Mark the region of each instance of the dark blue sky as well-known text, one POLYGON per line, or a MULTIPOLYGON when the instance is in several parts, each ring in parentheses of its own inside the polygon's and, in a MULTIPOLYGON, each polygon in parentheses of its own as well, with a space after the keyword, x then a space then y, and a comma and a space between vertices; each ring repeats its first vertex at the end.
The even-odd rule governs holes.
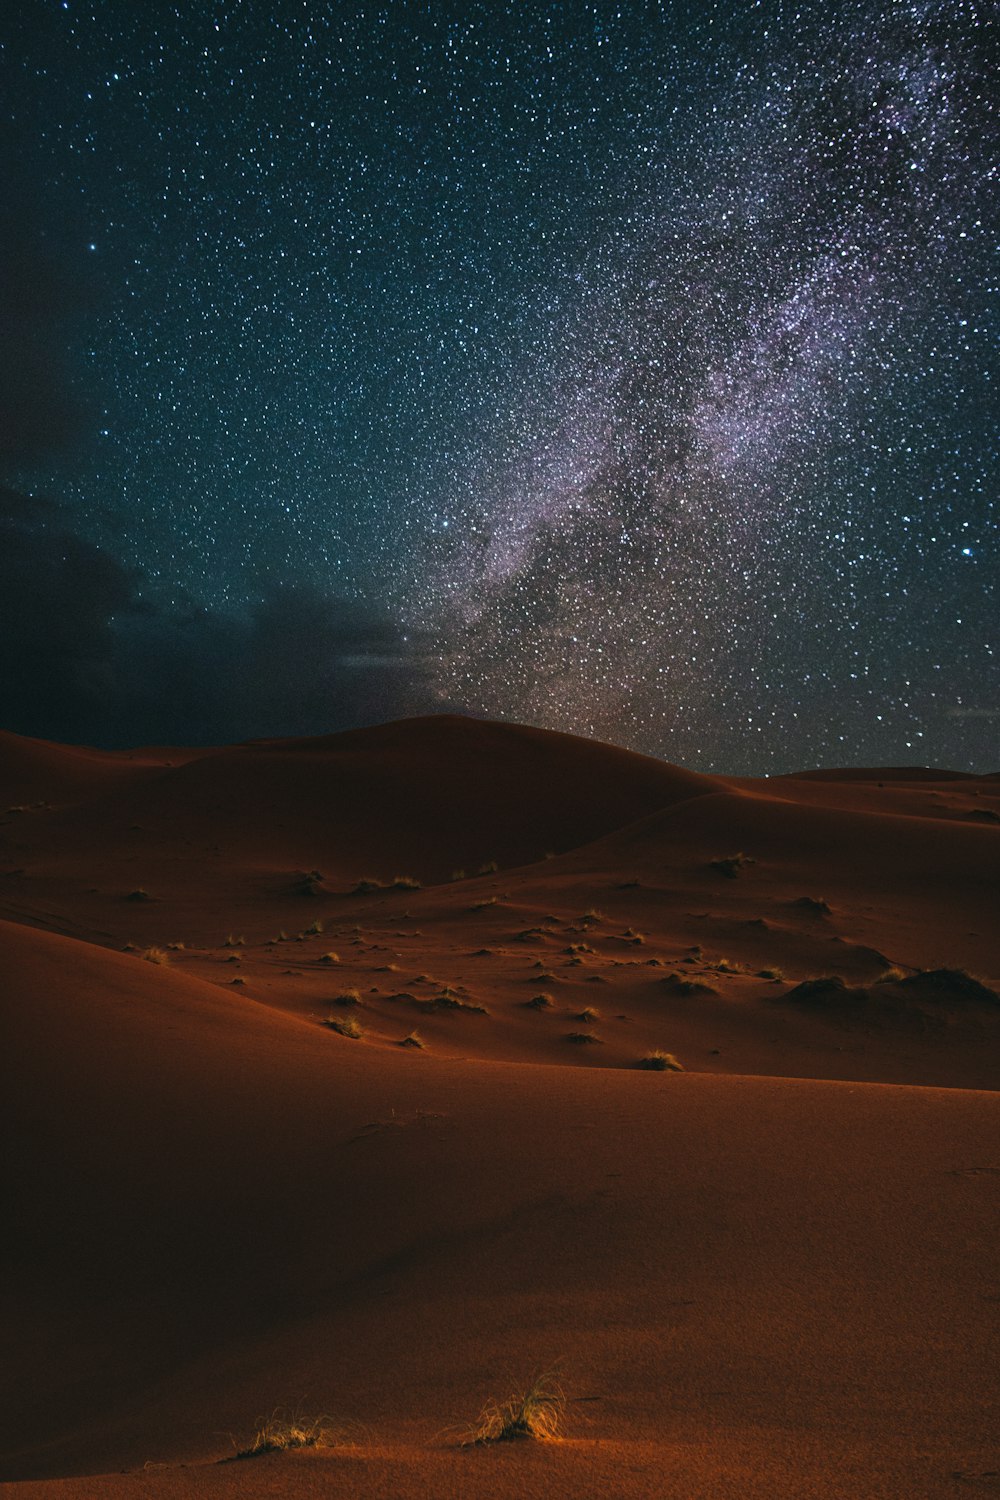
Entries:
POLYGON ((999 766, 996 457, 997 24, 994 8, 964 0, 830 4, 607 5, 149 5, 34 1, 4 24, 4 182, 0 479, 6 483, 0 645, 5 728, 110 743, 310 732, 444 706, 596 735, 705 769, 762 772, 818 763, 935 762, 984 771, 999 766))

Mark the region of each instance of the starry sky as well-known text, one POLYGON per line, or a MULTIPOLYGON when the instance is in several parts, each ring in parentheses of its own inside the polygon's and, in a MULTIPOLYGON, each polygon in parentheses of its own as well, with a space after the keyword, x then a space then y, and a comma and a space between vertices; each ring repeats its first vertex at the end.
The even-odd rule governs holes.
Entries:
POLYGON ((23 733, 116 746, 324 732, 416 712, 463 711, 595 736, 703 770, 763 775, 816 765, 942 764, 974 771, 1000 770, 1000 634, 997 479, 998 10, 978 0, 736 0, 714 3, 307 3, 23 0, 0 25, 0 725, 23 733))

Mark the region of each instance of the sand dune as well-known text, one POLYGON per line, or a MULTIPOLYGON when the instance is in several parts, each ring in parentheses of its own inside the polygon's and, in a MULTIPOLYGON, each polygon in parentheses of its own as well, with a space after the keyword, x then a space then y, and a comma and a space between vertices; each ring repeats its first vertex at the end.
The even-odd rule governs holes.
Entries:
POLYGON ((757 783, 702 777, 568 736, 442 718, 307 742, 113 756, 3 737, 0 752, 13 811, 0 818, 0 993, 8 1140, 2 1287, 6 1342, 0 1472, 15 1497, 306 1495, 932 1496, 987 1492, 996 1475, 996 1190, 1000 828, 969 814, 1000 809, 1000 785, 989 778, 807 776, 757 783), (566 1395, 562 1442, 463 1449, 457 1442, 486 1400, 555 1367, 566 1395), (332 1415, 336 1445, 221 1464, 251 1438, 255 1417, 281 1406, 332 1415), (676 1054, 684 1073, 637 1067, 656 1049, 676 1054), (454 869, 497 861, 498 870, 451 879, 454 869), (363 875, 386 886, 352 894, 363 875))

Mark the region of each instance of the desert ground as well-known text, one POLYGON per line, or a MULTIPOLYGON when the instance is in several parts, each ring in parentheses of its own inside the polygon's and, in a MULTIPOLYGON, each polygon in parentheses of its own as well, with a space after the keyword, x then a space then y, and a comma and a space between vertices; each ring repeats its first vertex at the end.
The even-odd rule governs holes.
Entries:
POLYGON ((1000 778, 917 768, 811 772, 763 780, 701 775, 589 740, 444 715, 310 740, 104 752, 0 735, 0 942, 4 1131, 0 1476, 13 1500, 227 1500, 231 1497, 663 1497, 669 1500, 908 1500, 1000 1494, 1000 1240, 1000 778), (477 1443, 480 1414, 543 1379, 551 1434, 477 1443), (268 1419, 323 1441, 243 1457, 268 1419))

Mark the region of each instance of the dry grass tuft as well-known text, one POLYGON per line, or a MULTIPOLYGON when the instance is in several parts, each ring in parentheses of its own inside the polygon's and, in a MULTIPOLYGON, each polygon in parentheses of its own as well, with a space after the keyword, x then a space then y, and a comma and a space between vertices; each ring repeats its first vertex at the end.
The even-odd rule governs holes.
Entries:
POLYGON ((410 1032, 407 1036, 401 1039, 398 1045, 405 1047, 419 1049, 423 1049, 426 1045, 419 1033, 415 1030, 410 1032))
POLYGON ((636 1065, 642 1069, 658 1071, 684 1071, 683 1066, 672 1053, 656 1050, 640 1059, 636 1065))
POLYGON ((309 1421, 298 1414, 276 1410, 268 1418, 260 1418, 250 1445, 236 1453, 235 1459, 247 1459, 295 1448, 329 1446, 334 1445, 336 1438, 330 1418, 321 1416, 309 1421))
POLYGON ((336 964, 340 963, 340 956, 335 952, 330 951, 319 956, 317 962, 325 964, 336 964))
POLYGON ((877 984, 894 983, 901 981, 907 977, 905 971, 896 966, 891 966, 885 970, 873 981, 877 984))
POLYGON ((330 1003, 344 1008, 358 1006, 361 1002, 360 992, 353 988, 340 992, 330 1003))
POLYGON ((154 946, 141 950, 138 956, 149 962, 157 964, 168 964, 170 960, 169 952, 163 948, 154 946))
POLYGON ((740 851, 733 855, 714 859, 709 862, 709 867, 719 873, 733 879, 737 878, 745 867, 756 862, 753 858, 740 851))
POLYGON ((583 1045, 599 1043, 600 1039, 591 1032, 572 1032, 567 1034, 566 1039, 569 1042, 578 1045, 583 1045))
POLYGON ((559 1441, 565 1405, 565 1395, 552 1373, 544 1373, 535 1378, 528 1389, 501 1402, 490 1399, 483 1408, 475 1425, 462 1442, 462 1446, 475 1446, 528 1439, 545 1442, 559 1441))
POLYGON ((364 1034, 362 1027, 353 1017, 331 1017, 325 1019, 323 1024, 330 1029, 334 1030, 337 1034, 350 1039, 361 1039, 364 1034))
POLYGON ((523 1003, 526 1007, 536 1010, 540 1010, 549 1008, 554 1004, 551 996, 545 993, 540 993, 523 1003))
POLYGON ((245 936, 236 937, 231 932, 227 937, 224 946, 228 948, 232 948, 245 946, 246 941, 245 936))

